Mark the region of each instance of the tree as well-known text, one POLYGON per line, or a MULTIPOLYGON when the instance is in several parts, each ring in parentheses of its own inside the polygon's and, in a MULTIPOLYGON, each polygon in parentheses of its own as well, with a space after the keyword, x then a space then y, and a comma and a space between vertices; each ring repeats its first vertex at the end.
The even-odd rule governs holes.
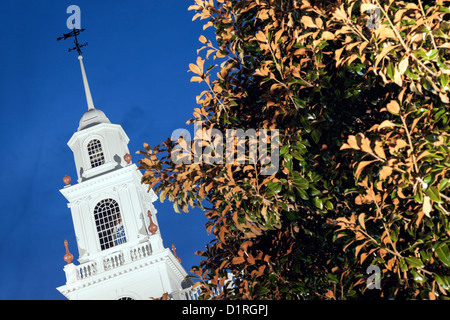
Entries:
POLYGON ((188 67, 194 74, 191 80, 208 86, 197 98, 198 106, 188 124, 196 124, 197 128, 193 140, 187 135, 168 140, 153 148, 145 144, 139 168, 145 170, 142 182, 174 203, 175 210, 200 207, 209 219, 206 228, 217 237, 199 254, 205 258, 193 271, 204 283, 204 298, 211 298, 211 287, 223 285, 229 271, 235 276, 235 286, 224 290, 217 299, 290 299, 419 298, 427 299, 446 298, 450 287, 449 212, 449 134, 448 87, 450 68, 448 61, 448 10, 443 1, 434 1, 425 5, 420 1, 367 1, 197 0, 189 9, 195 11, 194 19, 206 20, 204 28, 215 27, 216 42, 200 36, 201 48, 196 62, 188 67), (222 146, 220 134, 237 129, 256 133, 247 140, 230 139, 237 147, 231 151, 222 146), (380 270, 380 289, 370 289, 367 272, 372 264, 380 270), (279 156, 279 169, 267 176, 267 158, 279 156), (255 161, 253 150, 267 146, 266 152, 255 161), (224 161, 235 157, 247 146, 243 161, 224 161))

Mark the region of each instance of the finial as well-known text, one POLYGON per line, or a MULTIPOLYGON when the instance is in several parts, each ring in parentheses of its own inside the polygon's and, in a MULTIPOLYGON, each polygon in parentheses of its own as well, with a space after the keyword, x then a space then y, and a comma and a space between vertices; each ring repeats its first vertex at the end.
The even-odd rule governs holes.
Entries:
POLYGON ((128 152, 126 155, 125 153, 124 160, 128 163, 126 164, 130 164, 132 158, 130 154, 128 152))
POLYGON ((150 220, 150 224, 148 228, 149 232, 153 235, 156 234, 157 230, 158 230, 158 226, 153 222, 151 212, 152 211, 148 210, 148 216, 150 220))
POLYGON ((180 264, 181 262, 181 258, 177 255, 176 250, 176 248, 174 244, 172 244, 172 249, 174 253, 175 258, 177 259, 180 264))
POLYGON ((66 240, 64 240, 64 245, 66 249, 66 254, 64 256, 64 262, 65 260, 67 264, 70 264, 73 260, 73 255, 69 252, 68 245, 68 241, 66 240))
POLYGON ((67 185, 66 186, 70 185, 71 179, 71 177, 67 175, 66 174, 63 178, 63 182, 67 185))

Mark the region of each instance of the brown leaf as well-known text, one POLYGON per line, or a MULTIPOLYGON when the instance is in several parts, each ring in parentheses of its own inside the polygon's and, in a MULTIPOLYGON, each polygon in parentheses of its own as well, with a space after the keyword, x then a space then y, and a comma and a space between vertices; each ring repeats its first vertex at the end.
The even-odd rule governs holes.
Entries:
POLYGON ((419 226, 422 220, 425 213, 422 211, 420 211, 417 216, 417 219, 415 223, 417 227, 419 226))
POLYGON ((204 61, 201 57, 197 57, 197 58, 196 62, 199 69, 200 69, 201 73, 203 73, 203 69, 205 60, 204 61))
POLYGON ((347 140, 347 143, 344 143, 341 147, 340 149, 342 150, 345 149, 349 149, 349 148, 353 149, 360 150, 360 146, 359 148, 357 141, 356 136, 352 135, 350 135, 347 140))
POLYGON ((358 220, 361 226, 364 230, 366 229, 365 224, 365 219, 364 221, 365 215, 365 213, 361 213, 358 217, 358 220))
POLYGON ((361 249, 364 248, 367 242, 367 241, 362 244, 357 246, 356 245, 355 252, 355 257, 357 257, 361 249))
POLYGON ((197 82, 201 83, 203 80, 204 79, 198 76, 193 76, 190 80, 190 82, 197 82))
POLYGON ((391 100, 387 105, 387 110, 391 113, 397 115, 398 115, 400 111, 400 107, 397 101, 395 100, 391 100))
POLYGON ((402 148, 406 147, 408 145, 406 141, 402 139, 397 139, 396 142, 395 150, 397 151, 402 148))
POLYGON ((365 167, 371 163, 375 162, 376 161, 378 160, 372 160, 370 161, 362 161, 359 163, 357 168, 355 174, 356 179, 358 179, 361 173, 364 168, 365 167))
POLYGON ((274 39, 275 39, 275 43, 279 43, 278 42, 282 35, 284 31, 284 29, 280 29, 280 30, 276 32, 274 39))
POLYGON ((395 69, 394 76, 394 81, 397 85, 401 87, 403 82, 402 81, 402 75, 398 69, 395 69))
POLYGON ((431 154, 430 152, 426 150, 417 157, 416 161, 418 161, 424 157, 425 157, 431 154))
POLYGON ((358 145, 360 146, 361 150, 367 153, 372 154, 373 152, 370 146, 370 140, 362 134, 358 134, 358 136, 356 137, 358 145))
POLYGON ((356 240, 362 240, 366 239, 365 235, 362 233, 358 231, 355 236, 356 240))
POLYGON ((430 291, 429 294, 429 299, 432 300, 436 300, 436 296, 434 292, 432 291, 430 291))
POLYGON ((385 38, 389 38, 396 39, 396 36, 393 30, 394 29, 392 29, 386 25, 382 24, 379 28, 375 30, 375 33, 378 38, 382 38, 384 40, 385 38))
POLYGON ((335 54, 336 66, 339 66, 341 62, 342 59, 340 58, 343 51, 345 47, 344 45, 343 47, 335 51, 335 54))
POLYGON ((430 218, 430 213, 432 209, 431 200, 429 196, 427 195, 425 195, 423 201, 423 206, 422 210, 426 216, 430 218))
POLYGON ((441 93, 440 91, 439 96, 440 98, 443 103, 449 103, 450 101, 447 94, 441 93))
POLYGON ((378 6, 374 4, 361 4, 360 8, 361 12, 361 14, 366 13, 370 10, 375 10, 373 9, 378 8, 378 6))
POLYGON ((378 141, 375 142, 375 145, 374 150, 377 155, 384 160, 386 160, 386 157, 383 146, 382 147, 382 142, 378 140, 378 141))
POLYGON ((379 63, 388 53, 389 52, 395 48, 399 46, 400 45, 389 45, 385 47, 384 47, 380 54, 377 55, 377 59, 376 59, 374 67, 378 67, 377 66, 379 63))
POLYGON ((262 31, 258 31, 258 32, 255 36, 258 41, 263 42, 267 42, 267 39, 265 35, 262 31))
POLYGON ((395 126, 395 124, 389 120, 387 120, 383 121, 378 127, 378 130, 380 130, 384 128, 390 128, 395 126))
POLYGON ((409 64, 408 58, 404 58, 399 64, 398 67, 398 71, 399 69, 400 74, 403 74, 406 70, 409 64))
POLYGON ((384 180, 392 174, 393 170, 391 167, 387 166, 383 166, 383 167, 379 174, 380 176, 380 180, 384 180))
POLYGON ((189 69, 190 71, 199 75, 203 74, 202 73, 202 72, 198 66, 192 63, 189 64, 189 69))
POLYGON ((326 31, 322 33, 322 39, 329 40, 333 40, 335 39, 335 35, 332 32, 326 31))
POLYGON ((303 16, 301 20, 301 21, 306 27, 311 28, 317 28, 317 26, 314 22, 312 18, 308 16, 303 16))
POLYGON ((232 260, 232 264, 239 264, 245 262, 245 258, 240 256, 236 257, 235 256, 232 260))
POLYGON ((334 294, 331 290, 327 290, 329 291, 324 295, 328 298, 330 298, 335 299, 334 294))

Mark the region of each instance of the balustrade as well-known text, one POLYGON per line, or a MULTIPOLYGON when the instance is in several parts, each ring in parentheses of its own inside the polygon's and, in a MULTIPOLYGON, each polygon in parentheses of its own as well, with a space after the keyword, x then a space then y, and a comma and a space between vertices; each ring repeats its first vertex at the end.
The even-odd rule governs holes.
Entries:
POLYGON ((151 246, 149 242, 145 242, 137 245, 129 249, 120 250, 109 254, 103 257, 99 257, 94 260, 86 262, 76 266, 76 273, 74 269, 74 271, 77 275, 76 278, 81 279, 85 279, 91 277, 104 271, 111 270, 124 265, 141 259, 150 256, 152 252, 151 246))
POLYGON ((77 265, 77 269, 80 279, 82 279, 90 277, 96 274, 97 272, 97 263, 94 261, 89 261, 91 262, 84 263, 78 266, 77 265))

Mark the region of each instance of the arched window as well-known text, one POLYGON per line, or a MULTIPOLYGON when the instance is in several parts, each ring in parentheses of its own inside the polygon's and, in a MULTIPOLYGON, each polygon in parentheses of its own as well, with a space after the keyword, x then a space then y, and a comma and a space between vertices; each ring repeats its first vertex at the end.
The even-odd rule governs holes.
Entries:
POLYGON ((126 242, 126 237, 124 227, 122 221, 118 204, 115 200, 111 199, 104 199, 99 202, 96 206, 94 210, 94 216, 99 239, 101 250, 104 250, 126 242))
POLYGON ((118 300, 134 300, 132 297, 124 296, 117 299, 118 300))
POLYGON ((104 155, 100 141, 97 139, 92 139, 87 146, 88 153, 90 161, 92 168, 94 168, 101 165, 105 163, 104 155))

